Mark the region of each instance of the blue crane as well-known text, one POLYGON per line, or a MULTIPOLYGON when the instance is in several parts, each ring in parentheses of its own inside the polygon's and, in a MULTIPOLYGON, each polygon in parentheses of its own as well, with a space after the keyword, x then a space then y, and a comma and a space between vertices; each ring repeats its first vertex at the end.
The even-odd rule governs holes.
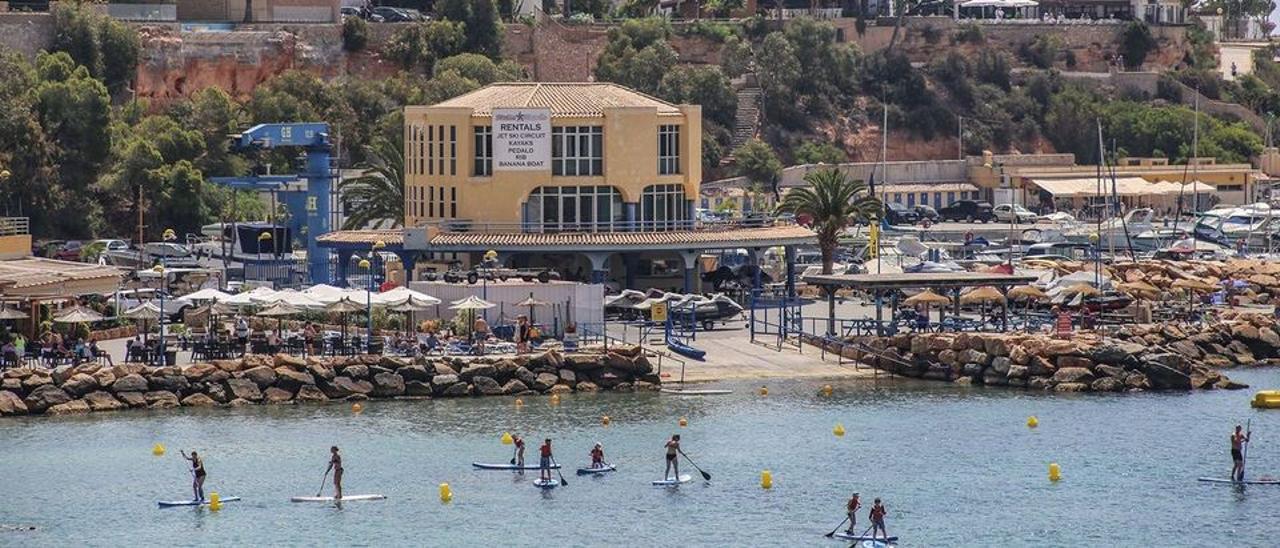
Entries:
POLYGON ((307 184, 305 194, 299 191, 284 191, 282 199, 294 220, 305 219, 307 250, 308 274, 311 283, 327 283, 331 282, 328 250, 317 246, 316 237, 331 231, 333 214, 332 182, 335 177, 331 164, 332 150, 327 123, 274 123, 256 125, 233 137, 232 149, 242 151, 272 149, 284 147, 300 147, 305 151, 305 172, 291 175, 250 175, 238 177, 218 177, 210 179, 216 183, 226 185, 234 189, 279 191, 288 183, 304 178, 307 184))

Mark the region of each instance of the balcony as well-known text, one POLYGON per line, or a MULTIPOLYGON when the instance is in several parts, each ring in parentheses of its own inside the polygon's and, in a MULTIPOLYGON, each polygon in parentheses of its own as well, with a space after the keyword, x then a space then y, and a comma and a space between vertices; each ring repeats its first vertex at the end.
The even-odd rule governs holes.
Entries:
POLYGON ((558 222, 479 222, 467 219, 460 219, 441 221, 435 225, 441 233, 532 233, 555 234, 665 232, 683 231, 716 232, 749 228, 760 228, 794 224, 793 220, 761 216, 730 220, 707 220, 625 221, 580 223, 558 222))
POLYGON ((26 257, 30 256, 32 243, 29 228, 29 217, 0 217, 0 259, 10 259, 26 257))

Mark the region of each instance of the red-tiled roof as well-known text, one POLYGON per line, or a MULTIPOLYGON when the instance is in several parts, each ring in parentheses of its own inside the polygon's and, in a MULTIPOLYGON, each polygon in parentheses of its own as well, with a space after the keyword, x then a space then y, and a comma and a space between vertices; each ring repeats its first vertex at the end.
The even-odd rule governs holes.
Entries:
POLYGON ((387 245, 402 245, 404 241, 404 233, 402 229, 383 229, 381 230, 345 230, 326 233, 318 237, 317 241, 323 243, 338 243, 355 244, 366 243, 371 245, 376 242, 381 241, 387 245))
POLYGON ((654 107, 660 116, 678 116, 683 113, 672 104, 613 83, 559 83, 513 82, 491 84, 479 89, 434 105, 441 107, 468 107, 473 109, 473 116, 490 117, 494 108, 548 108, 554 117, 602 117, 604 109, 611 107, 654 107))
POLYGON ((635 248, 664 247, 668 248, 686 245, 696 247, 730 245, 734 246, 773 245, 814 242, 816 238, 815 233, 806 228, 792 225, 758 228, 734 228, 722 230, 695 230, 652 232, 549 233, 496 232, 445 232, 434 235, 430 240, 431 247, 459 248, 463 247, 504 249, 535 248, 594 247, 609 246, 635 248))

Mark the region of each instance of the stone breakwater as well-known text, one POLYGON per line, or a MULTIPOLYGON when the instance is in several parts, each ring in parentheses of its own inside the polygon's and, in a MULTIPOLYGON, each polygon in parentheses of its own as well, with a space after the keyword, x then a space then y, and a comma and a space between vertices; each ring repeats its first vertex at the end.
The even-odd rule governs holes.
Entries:
POLYGON ((554 351, 528 356, 481 358, 403 358, 372 356, 329 358, 307 358, 285 355, 251 355, 240 359, 155 368, 140 364, 60 366, 54 369, 17 368, 4 371, 0 378, 0 415, 58 415, 137 408, 211 407, 257 404, 315 403, 397 398, 408 399, 508 395, 517 396, 579 392, 656 390, 661 382, 639 347, 617 348, 602 354, 561 354, 554 351))
POLYGON ((1216 369, 1222 367, 1262 365, 1280 363, 1280 330, 1270 317, 1258 315, 1239 316, 1230 321, 1195 326, 1161 325, 1132 325, 1106 332, 1075 332, 1070 339, 1056 339, 1044 334, 1010 333, 943 333, 905 334, 888 337, 855 337, 842 341, 810 339, 811 344, 825 346, 826 350, 898 375, 933 380, 1067 392, 1111 392, 1151 390, 1240 389, 1248 386, 1230 380, 1216 369))

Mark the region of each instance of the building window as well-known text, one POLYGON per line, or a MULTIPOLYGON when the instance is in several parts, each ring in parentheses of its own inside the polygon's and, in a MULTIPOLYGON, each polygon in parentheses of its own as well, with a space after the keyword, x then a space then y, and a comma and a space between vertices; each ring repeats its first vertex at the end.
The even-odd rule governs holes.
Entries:
POLYGON ((621 194, 614 186, 542 186, 531 192, 525 204, 525 229, 536 231, 610 231, 621 227, 627 218, 621 194))
POLYGON ((641 214, 640 218, 642 230, 654 230, 678 228, 683 227, 689 223, 689 201, 685 198, 684 184, 659 184, 645 187, 642 194, 641 203, 641 214))
POLYGON ((893 196, 893 200, 891 200, 895 203, 901 203, 902 201, 902 194, 900 193, 894 193, 893 196))
POLYGON ((554 176, 602 176, 603 142, 603 128, 599 126, 552 127, 552 170, 554 176))
POLYGON ((950 205, 956 201, 956 199, 955 192, 948 192, 947 195, 947 199, 948 205, 950 205))
POLYGON ((659 155, 658 160, 658 173, 661 175, 680 174, 679 149, 679 126, 673 125, 662 125, 659 127, 658 142, 659 155))
POLYGON ((493 148, 492 133, 492 126, 475 126, 474 143, 475 157, 473 169, 473 176, 481 177, 492 175, 493 148))

